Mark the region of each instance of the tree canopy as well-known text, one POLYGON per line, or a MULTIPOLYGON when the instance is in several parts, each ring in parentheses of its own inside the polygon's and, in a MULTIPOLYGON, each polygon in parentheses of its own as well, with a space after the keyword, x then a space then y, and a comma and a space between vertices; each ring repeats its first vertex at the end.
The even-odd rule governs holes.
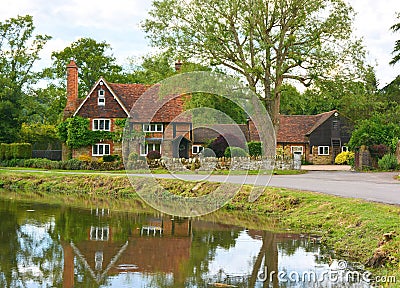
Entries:
POLYGON ((31 85, 37 82, 40 78, 40 73, 34 72, 32 67, 39 58, 39 54, 46 43, 51 37, 46 35, 34 35, 34 28, 32 16, 26 16, 19 16, 16 18, 11 18, 0 23, 0 142, 13 142, 18 139, 22 121, 22 109, 28 105, 25 104, 31 100, 27 94, 31 85))
POLYGON ((153 9, 149 12, 150 16, 142 25, 153 46, 174 51, 182 59, 191 59, 212 65, 220 65, 231 70, 245 78, 249 86, 256 91, 269 109, 275 124, 277 124, 280 107, 281 88, 285 80, 297 81, 307 86, 315 79, 340 73, 357 78, 357 71, 363 65, 364 51, 359 41, 353 40, 351 35, 353 16, 353 9, 343 0, 318 0, 314 1, 304 0, 252 0, 248 1, 234 0, 195 0, 191 1, 179 0, 159 0, 153 2, 153 9))
MULTIPOLYGON (((393 65, 399 62, 400 60, 400 39, 396 41, 395 44, 392 54, 394 55, 391 61, 390 62, 391 65, 393 65)), ((390 27, 393 32, 399 32, 400 30, 400 22, 399 22, 390 27)), ((400 21, 400 11, 397 15, 397 19, 400 21)))
POLYGON ((105 77, 108 81, 114 82, 119 82, 121 75, 122 67, 116 64, 116 59, 110 52, 112 47, 104 41, 102 42, 98 42, 91 38, 81 38, 59 52, 52 52, 53 65, 51 70, 54 74, 54 77, 60 79, 63 86, 66 79, 66 67, 71 58, 74 59, 79 69, 79 97, 85 97, 95 83, 101 76, 105 77))

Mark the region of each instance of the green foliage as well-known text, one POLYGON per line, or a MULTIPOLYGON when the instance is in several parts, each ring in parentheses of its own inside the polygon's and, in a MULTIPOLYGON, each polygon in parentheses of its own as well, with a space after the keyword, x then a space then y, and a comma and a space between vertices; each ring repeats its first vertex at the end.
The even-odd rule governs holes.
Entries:
POLYGON ((131 73, 131 77, 134 83, 150 84, 154 84, 159 82, 177 73, 173 67, 174 63, 171 62, 172 57, 171 53, 165 52, 160 54, 144 56, 141 60, 143 61, 139 64, 136 64, 134 59, 130 59, 131 73))
POLYGON ((12 144, 1 143, 0 146, 0 160, 19 159, 27 159, 31 157, 32 157, 32 147, 30 143, 10 143, 12 144))
MULTIPOLYGON (((220 111, 225 115, 229 116, 235 123, 246 123, 247 116, 245 112, 237 104, 230 100, 222 96, 205 93, 192 93, 191 97, 186 101, 185 106, 186 110, 205 107, 213 109, 220 111)), ((217 119, 214 111, 210 110, 200 109, 202 110, 193 110, 194 123, 207 123, 212 124, 219 123, 223 123, 224 119, 217 119)))
POLYGON ((32 143, 33 144, 38 142, 41 143, 50 143, 59 141, 59 138, 57 134, 57 130, 56 126, 51 124, 33 123, 29 124, 27 123, 23 123, 21 129, 21 133, 20 137, 21 141, 28 143, 32 143))
POLYGON ((103 157, 103 161, 106 162, 112 162, 120 160, 120 156, 116 154, 112 154, 114 155, 104 155, 103 157))
POLYGON ((136 152, 131 152, 128 157, 128 161, 137 161, 139 156, 136 152))
POLYGON ((147 157, 147 159, 151 160, 160 159, 161 157, 161 153, 159 151, 153 150, 151 151, 149 151, 146 157, 147 157))
POLYGON ((262 143, 258 141, 252 141, 247 143, 249 153, 251 157, 257 157, 262 155, 262 143))
POLYGON ((52 53, 53 65, 47 72, 55 78, 59 78, 61 82, 65 82, 66 77, 65 68, 72 57, 79 68, 79 95, 82 99, 101 76, 105 77, 108 81, 115 82, 119 82, 120 75, 118 74, 122 71, 122 67, 116 64, 116 59, 109 52, 111 49, 110 45, 105 42, 98 42, 91 38, 80 38, 62 51, 52 53))
POLYGON ((335 159, 335 164, 344 165, 342 164, 352 165, 350 164, 354 163, 354 159, 355 155, 354 152, 348 151, 344 152, 342 152, 337 155, 335 159))
POLYGON ((250 88, 260 92, 260 97, 270 109, 273 119, 278 120, 281 86, 287 79, 308 85, 315 79, 331 74, 332 70, 339 73, 357 77, 355 70, 363 65, 365 54, 361 43, 352 39, 352 8, 343 1, 318 0, 309 5, 300 0, 290 1, 214 1, 212 5, 206 0, 197 0, 188 2, 184 0, 162 0, 153 2, 153 7, 143 27, 152 45, 173 51, 182 59, 198 59, 204 63, 223 67, 243 76, 250 88), (340 70, 340 63, 346 62, 345 69, 340 70))
POLYGON ((374 116, 370 119, 361 121, 357 124, 355 129, 349 142, 349 146, 353 151, 356 147, 360 147, 362 145, 370 146, 379 144, 383 144, 393 149, 393 139, 398 139, 400 135, 400 126, 397 124, 384 121, 383 117, 374 116))
POLYGON ((378 161, 378 165, 380 169, 385 170, 393 170, 398 168, 399 166, 397 158, 394 154, 390 153, 383 156, 381 160, 380 158, 378 161))
POLYGON ((27 15, 8 19, 0 23, 0 120, 0 142, 12 143, 19 140, 19 132, 24 115, 25 110, 29 108, 29 97, 27 93, 31 86, 40 78, 40 74, 33 72, 31 68, 39 58, 39 54, 50 37, 46 35, 34 35, 34 28, 32 16, 27 15))
MULTIPOLYGON (((391 61, 390 62, 391 65, 393 65, 399 62, 400 60, 400 40, 396 40, 394 48, 392 54, 394 55, 391 61)), ((395 24, 390 28, 393 32, 399 32, 400 30, 400 22, 395 24)), ((397 14, 397 19, 400 20, 400 12, 398 13, 397 14)))
POLYGON ((239 147, 227 147, 224 153, 224 156, 228 158, 237 157, 248 157, 248 156, 247 152, 243 149, 239 147))
POLYGON ((127 118, 123 118, 121 119, 116 119, 114 123, 115 123, 115 125, 121 128, 124 128, 127 120, 127 118))
POLYGON ((116 132, 102 131, 93 131, 88 128, 90 123, 89 119, 78 116, 74 116, 76 117, 69 118, 59 124, 57 128, 58 135, 61 141, 67 144, 71 148, 77 148, 94 145, 95 144, 101 142, 101 140, 106 140, 121 141, 122 137, 121 133, 116 132))

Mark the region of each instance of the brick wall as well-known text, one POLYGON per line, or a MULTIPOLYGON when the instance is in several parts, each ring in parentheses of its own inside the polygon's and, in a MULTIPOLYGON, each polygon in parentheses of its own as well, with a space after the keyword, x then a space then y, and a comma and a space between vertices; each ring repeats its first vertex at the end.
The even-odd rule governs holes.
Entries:
POLYGON ((318 155, 318 146, 313 146, 312 149, 312 164, 317 165, 327 165, 332 164, 332 150, 330 146, 329 153, 331 154, 327 155, 318 155))

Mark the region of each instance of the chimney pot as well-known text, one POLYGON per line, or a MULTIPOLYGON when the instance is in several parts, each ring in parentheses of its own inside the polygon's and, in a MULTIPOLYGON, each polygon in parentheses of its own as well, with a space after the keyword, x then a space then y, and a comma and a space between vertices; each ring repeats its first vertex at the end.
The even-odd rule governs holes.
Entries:
POLYGON ((180 70, 182 66, 182 64, 180 60, 178 60, 175 64, 175 69, 177 72, 180 71, 180 70))

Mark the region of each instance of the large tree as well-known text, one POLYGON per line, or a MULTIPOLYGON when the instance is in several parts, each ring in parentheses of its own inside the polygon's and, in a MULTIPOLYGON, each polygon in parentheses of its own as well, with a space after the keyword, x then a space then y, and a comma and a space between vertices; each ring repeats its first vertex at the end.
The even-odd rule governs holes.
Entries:
POLYGON ((18 137, 22 121, 21 112, 30 100, 27 94, 28 89, 40 78, 40 74, 33 71, 33 65, 39 58, 39 53, 45 44, 50 38, 50 36, 44 35, 34 35, 34 28, 32 16, 19 16, 16 18, 11 18, 0 23, 0 142, 12 142, 18 140, 18 137))
MULTIPOLYGON (((400 40, 398 40, 395 42, 395 46, 392 53, 394 55, 391 61, 390 62, 391 65, 393 65, 400 61, 400 40)), ((397 32, 400 31, 400 22, 395 24, 391 27, 391 29, 393 32, 397 32)), ((400 11, 397 15, 397 19, 400 20, 400 11)))
POLYGON ((147 20, 142 25, 153 46, 175 51, 183 59, 193 59, 207 64, 224 66, 245 77, 249 86, 257 92, 272 114, 274 123, 278 125, 278 119, 282 84, 287 80, 298 81, 307 86, 315 79, 322 76, 327 77, 340 73, 344 73, 356 77, 354 72, 363 64, 364 52, 359 41, 353 41, 351 36, 353 16, 353 9, 344 0, 212 0, 155 0, 147 20))
POLYGON ((66 65, 69 63, 70 59, 74 59, 79 69, 79 96, 84 97, 90 90, 95 83, 101 76, 105 77, 107 81, 118 81, 121 76, 122 67, 116 64, 116 60, 111 53, 111 46, 105 42, 97 42, 96 40, 89 38, 81 38, 59 52, 52 52, 53 65, 51 70, 49 71, 54 73, 55 78, 60 79, 63 87, 66 77, 66 65))

